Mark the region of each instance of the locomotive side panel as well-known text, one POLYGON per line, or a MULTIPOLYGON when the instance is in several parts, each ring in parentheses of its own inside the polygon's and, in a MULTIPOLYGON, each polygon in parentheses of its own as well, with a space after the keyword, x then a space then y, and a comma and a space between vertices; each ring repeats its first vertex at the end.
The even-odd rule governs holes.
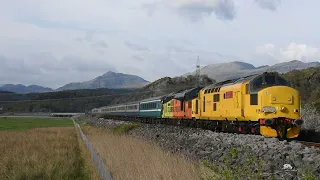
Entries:
POLYGON ((163 103, 163 107, 162 118, 173 118, 173 100, 171 100, 165 103, 163 103))
POLYGON ((187 100, 189 101, 185 101, 184 106, 184 118, 187 119, 192 119, 192 100, 187 100))
MULTIPOLYGON (((199 119, 200 117, 200 109, 199 102, 200 102, 199 98, 196 98, 192 100, 192 118, 195 119, 199 119)), ((200 92, 199 95, 200 97, 200 92)))
POLYGON ((175 99, 172 101, 174 102, 173 105, 174 110, 173 115, 174 118, 178 118, 180 119, 184 118, 184 104, 183 100, 179 100, 175 99))

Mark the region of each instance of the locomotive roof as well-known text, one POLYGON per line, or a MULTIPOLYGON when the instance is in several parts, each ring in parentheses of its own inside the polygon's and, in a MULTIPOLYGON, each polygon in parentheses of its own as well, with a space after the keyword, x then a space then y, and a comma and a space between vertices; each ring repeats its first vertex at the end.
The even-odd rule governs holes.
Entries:
POLYGON ((194 90, 199 89, 199 90, 202 88, 196 87, 189 89, 183 91, 179 93, 176 93, 173 98, 178 99, 184 98, 184 97, 194 90))
POLYGON ((216 84, 212 84, 207 86, 202 89, 203 90, 219 87, 221 87, 225 86, 239 83, 249 80, 251 80, 260 75, 261 74, 255 74, 251 75, 243 77, 231 79, 215 83, 216 84))

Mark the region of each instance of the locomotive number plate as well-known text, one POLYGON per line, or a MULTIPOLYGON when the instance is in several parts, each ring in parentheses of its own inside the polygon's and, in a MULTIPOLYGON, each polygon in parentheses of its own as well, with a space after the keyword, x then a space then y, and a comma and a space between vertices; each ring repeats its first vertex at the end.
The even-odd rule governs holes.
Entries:
POLYGON ((267 112, 272 113, 276 112, 276 108, 272 106, 264 106, 261 111, 263 112, 267 112))

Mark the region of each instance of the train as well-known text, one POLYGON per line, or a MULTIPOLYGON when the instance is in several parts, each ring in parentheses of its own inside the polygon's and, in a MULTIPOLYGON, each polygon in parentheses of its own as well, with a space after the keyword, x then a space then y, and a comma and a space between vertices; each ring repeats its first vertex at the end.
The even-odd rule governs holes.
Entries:
POLYGON ((179 124, 192 124, 198 127, 205 128, 220 132, 248 134, 259 134, 265 137, 274 137, 284 139, 291 139, 299 136, 303 122, 301 118, 301 98, 298 90, 276 72, 263 72, 265 73, 256 74, 215 83, 207 86, 199 87, 194 87, 186 90, 182 90, 165 95, 141 100, 133 102, 129 102, 97 108, 91 110, 91 114, 102 114, 107 117, 115 119, 132 119, 142 121, 156 121, 161 123, 176 122, 179 124))

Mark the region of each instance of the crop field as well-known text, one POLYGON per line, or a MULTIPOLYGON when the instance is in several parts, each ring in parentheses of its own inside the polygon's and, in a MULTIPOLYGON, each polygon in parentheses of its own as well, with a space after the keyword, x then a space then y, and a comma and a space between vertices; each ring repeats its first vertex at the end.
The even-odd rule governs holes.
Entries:
POLYGON ((4 180, 9 179, 74 179, 84 180, 89 179, 99 179, 94 169, 90 159, 90 155, 86 150, 84 145, 80 139, 77 131, 70 119, 36 118, 0 118, 0 174, 0 179, 4 180))

